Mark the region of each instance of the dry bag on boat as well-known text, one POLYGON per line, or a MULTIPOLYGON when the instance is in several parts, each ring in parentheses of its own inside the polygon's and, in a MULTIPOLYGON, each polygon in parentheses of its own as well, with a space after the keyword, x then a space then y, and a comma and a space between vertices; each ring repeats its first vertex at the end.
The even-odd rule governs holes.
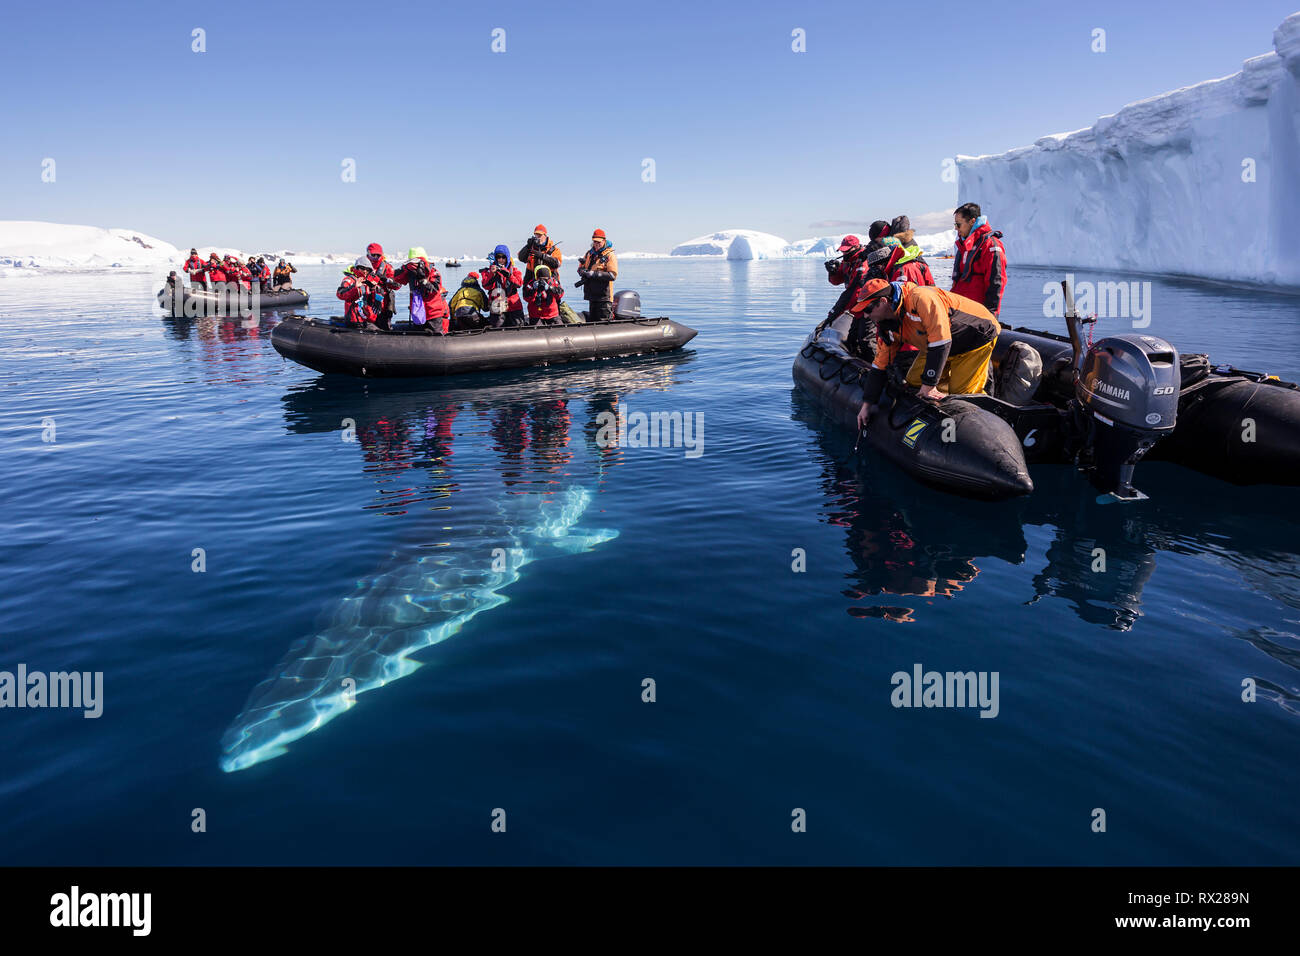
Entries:
POLYGON ((1041 356, 1035 348, 1023 342, 1012 342, 999 367, 994 381, 995 397, 1014 405, 1031 404, 1041 381, 1043 364, 1041 356))
POLYGON ((561 320, 567 324, 584 324, 584 319, 566 302, 561 301, 559 304, 559 311, 561 320))

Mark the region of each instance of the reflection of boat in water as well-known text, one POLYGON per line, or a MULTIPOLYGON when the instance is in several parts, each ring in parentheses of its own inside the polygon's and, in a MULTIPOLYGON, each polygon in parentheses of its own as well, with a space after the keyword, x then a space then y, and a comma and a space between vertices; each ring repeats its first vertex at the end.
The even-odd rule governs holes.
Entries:
POLYGON ((228 772, 243 769, 285 753, 286 747, 351 708, 359 695, 411 674, 420 666, 414 655, 457 634, 480 614, 506 602, 506 593, 535 561, 587 552, 617 537, 616 529, 581 527, 599 489, 599 477, 617 462, 608 449, 589 446, 589 460, 575 464, 570 444, 573 399, 585 399, 590 413, 639 389, 665 389, 673 382, 673 369, 690 359, 684 354, 674 363, 638 360, 573 370, 559 378, 532 374, 504 376, 496 389, 375 388, 350 380, 300 389, 283 398, 289 433, 352 432, 361 449, 364 468, 379 484, 378 510, 387 515, 410 515, 415 502, 439 497, 437 526, 423 528, 424 540, 399 547, 380 570, 364 579, 328 613, 322 628, 297 640, 257 688, 223 737, 221 767, 228 772), (467 420, 479 427, 478 442, 458 458, 467 420), (406 474, 427 468, 431 476, 429 489, 415 489, 406 474), (495 465, 483 466, 482 443, 498 456, 495 465), (504 489, 485 479, 499 471, 504 489), (461 463, 461 456, 480 462, 477 470, 461 463))
POLYGON ((856 464, 851 437, 821 426, 822 412, 814 400, 797 388, 791 392, 795 419, 804 423, 817 446, 823 470, 820 484, 824 498, 824 520, 845 530, 846 551, 853 563, 843 594, 854 603, 847 609, 850 616, 906 622, 914 621, 917 599, 954 598, 977 578, 981 558, 994 557, 1015 565, 1023 562, 1026 544, 1016 509, 1008 502, 974 503, 957 519, 948 500, 934 491, 920 485, 894 469, 860 469, 856 464))
POLYGON ((1235 572, 1252 589, 1300 610, 1300 527, 1285 488, 1257 488, 1246 501, 1221 510, 1208 505, 1222 497, 1224 486, 1214 479, 1163 464, 1150 464, 1143 482, 1151 487, 1151 499, 1127 505, 1069 493, 1078 480, 1068 469, 1045 469, 1034 477, 1042 493, 1006 502, 968 502, 955 515, 951 500, 892 469, 861 467, 853 454, 851 436, 823 428, 820 407, 797 388, 792 393, 795 418, 808 426, 823 466, 824 520, 845 529, 846 549, 854 564, 844 594, 854 602, 848 612, 855 616, 910 622, 918 611, 915 599, 959 598, 961 590, 975 585, 983 558, 1021 564, 1028 552, 1024 528, 1036 526, 1051 530, 1042 569, 1033 576, 1030 604, 1049 598, 1062 598, 1081 620, 1118 630, 1129 630, 1142 615, 1142 593, 1157 568, 1160 553, 1197 556, 1235 572))

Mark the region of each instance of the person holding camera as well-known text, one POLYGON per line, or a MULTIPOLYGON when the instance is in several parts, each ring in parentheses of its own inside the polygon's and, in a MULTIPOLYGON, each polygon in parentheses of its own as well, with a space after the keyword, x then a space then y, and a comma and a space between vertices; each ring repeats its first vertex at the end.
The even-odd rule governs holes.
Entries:
POLYGON ((612 282, 617 278, 618 265, 613 246, 608 241, 603 229, 597 228, 592 235, 592 246, 584 255, 579 264, 578 272, 580 279, 576 286, 584 288, 583 294, 589 305, 589 322, 608 321, 612 315, 613 308, 612 293, 612 282))
POLYGON ((196 285, 201 282, 202 274, 204 267, 204 260, 198 256, 197 248, 191 248, 189 256, 183 264, 182 269, 188 277, 191 283, 196 285))
POLYGON ((532 282, 525 282, 523 295, 528 304, 528 319, 531 324, 559 324, 559 305, 564 293, 562 285, 552 274, 551 269, 545 265, 537 265, 535 272, 535 277, 532 282))
POLYGON ((394 281, 398 286, 409 285, 411 295, 409 311, 409 320, 411 325, 431 333, 447 334, 450 330, 448 305, 442 294, 442 279, 435 266, 430 263, 423 247, 412 247, 408 252, 408 261, 394 274, 394 281))
POLYGON ((558 273, 562 259, 562 254, 557 245, 549 239, 545 225, 539 224, 535 227, 533 235, 519 252, 517 258, 524 263, 523 281, 525 286, 534 281, 536 268, 541 265, 547 266, 553 275, 558 273))
POLYGON ((345 321, 350 326, 368 332, 380 332, 377 323, 389 292, 386 281, 376 276, 369 257, 359 257, 344 278, 336 293, 337 298, 345 302, 345 321))
POLYGON ((283 258, 278 261, 273 273, 273 281, 272 290, 275 291, 287 290, 292 288, 292 282, 291 275, 297 271, 288 260, 283 258))
POLYGON ((505 309, 503 313, 492 310, 492 328, 521 326, 525 324, 524 309, 518 292, 523 285, 523 278, 511 259, 508 247, 501 243, 494 250, 489 268, 481 276, 481 287, 490 299, 502 298, 505 302, 505 309))

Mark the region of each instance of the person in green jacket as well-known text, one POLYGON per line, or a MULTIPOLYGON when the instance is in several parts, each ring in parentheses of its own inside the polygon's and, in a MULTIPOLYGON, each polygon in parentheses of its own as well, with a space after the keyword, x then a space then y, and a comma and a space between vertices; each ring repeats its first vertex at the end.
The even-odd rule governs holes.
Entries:
POLYGON ((489 306, 488 300, 479 283, 479 273, 471 272, 463 281, 452 297, 449 304, 451 315, 451 331, 460 331, 480 328, 484 323, 489 306))

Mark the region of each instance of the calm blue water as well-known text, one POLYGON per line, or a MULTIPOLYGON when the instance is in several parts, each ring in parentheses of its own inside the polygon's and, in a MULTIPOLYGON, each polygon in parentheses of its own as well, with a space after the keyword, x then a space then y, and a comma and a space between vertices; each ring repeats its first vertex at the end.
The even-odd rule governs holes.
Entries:
MULTIPOLYGON (((1300 850, 1293 800, 1300 780, 1300 524, 1294 491, 1236 488, 1164 464, 1139 467, 1149 503, 1103 507, 1068 468, 1038 468, 1033 498, 994 507, 917 489, 886 467, 851 461, 851 445, 792 390, 791 357, 834 297, 817 262, 626 262, 623 275, 653 313, 667 313, 701 330, 683 354, 420 386, 333 381, 279 359, 268 342, 274 318, 247 323, 163 319, 150 299, 157 283, 138 276, 0 279, 0 466, 6 517, 0 551, 0 667, 104 672, 104 716, 92 721, 71 710, 0 710, 0 863, 1296 863, 1300 850), (924 668, 999 672, 1001 713, 891 707, 892 673, 924 668), (704 450, 598 447, 595 416, 621 402, 631 411, 704 413, 704 450), (794 807, 808 811, 807 833, 790 832, 794 807), (350 707, 337 688, 351 674, 359 691, 350 707), (1094 807, 1107 810, 1107 833, 1090 832, 1094 807), (1090 571, 1094 547, 1107 550, 1108 572, 1090 571), (1242 679, 1258 681, 1259 701, 1241 701, 1242 679), (493 808, 506 810, 507 833, 490 832, 493 808), (206 810, 207 833, 190 832, 193 809, 206 810), (657 702, 641 702, 642 679, 656 680, 657 702), (807 572, 791 572, 794 548, 806 549, 807 572), (56 441, 42 442, 42 419, 54 418, 56 441), (809 311, 791 310, 803 287, 809 311)), ((1152 332, 1242 366, 1300 378, 1297 300, 1155 280, 1152 332)), ((1014 270, 1004 319, 1040 327, 1045 271, 1014 270)), ((317 316, 332 313, 335 267, 302 268, 317 316)))

